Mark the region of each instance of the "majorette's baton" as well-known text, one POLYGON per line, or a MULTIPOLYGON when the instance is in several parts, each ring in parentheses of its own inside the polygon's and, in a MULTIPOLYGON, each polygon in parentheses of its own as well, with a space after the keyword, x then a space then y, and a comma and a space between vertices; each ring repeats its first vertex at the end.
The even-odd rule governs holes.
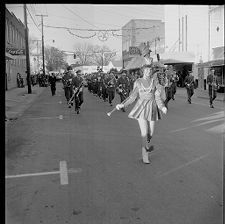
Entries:
MULTIPOLYGON (((117 110, 116 106, 114 109, 107 113, 107 116, 111 116, 112 113, 117 110)), ((132 94, 130 96, 126 98, 123 102, 120 103, 123 104, 130 98, 132 94)), ((133 93, 136 89, 136 88, 131 92, 133 93)))

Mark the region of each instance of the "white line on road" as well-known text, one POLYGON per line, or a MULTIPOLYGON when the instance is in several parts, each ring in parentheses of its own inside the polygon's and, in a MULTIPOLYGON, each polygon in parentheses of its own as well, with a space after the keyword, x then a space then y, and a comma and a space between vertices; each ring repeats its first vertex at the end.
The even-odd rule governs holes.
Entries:
POLYGON ((33 117, 29 118, 24 118, 27 119, 35 120, 42 119, 60 119, 58 115, 57 117, 38 117, 34 118, 36 117, 31 118, 33 117))
MULTIPOLYGON (((201 103, 193 102, 191 103, 195 104, 209 107, 210 108, 208 104, 201 103)), ((215 109, 219 109, 223 110, 225 108, 214 106, 215 109)))
POLYGON ((5 177, 6 179, 15 178, 25 177, 40 176, 47 175, 58 174, 61 172, 59 171, 53 171, 51 172, 46 172, 32 173, 25 174, 13 175, 9 175, 5 177))
MULTIPOLYGON (((5 178, 6 179, 20 178, 25 177, 43 176, 48 175, 60 174, 64 175, 65 169, 65 167, 61 167, 63 168, 59 171, 46 172, 32 173, 23 174, 13 175, 6 175, 5 178)), ((72 168, 67 170, 67 173, 79 173, 83 170, 80 168, 72 168)))
POLYGON ((171 131, 169 132, 172 133, 173 133, 186 130, 192 128, 198 127, 203 125, 210 124, 216 122, 225 120, 222 118, 219 119, 217 119, 210 121, 203 122, 199 124, 189 126, 189 127, 182 128, 171 131))
POLYGON ((211 152, 209 153, 208 153, 204 155, 197 158, 195 158, 195 159, 180 166, 176 168, 174 168, 162 174, 159 174, 158 177, 160 177, 165 176, 174 172, 190 165, 206 157, 211 154, 213 153, 211 152))
POLYGON ((59 119, 63 119, 63 115, 59 115, 59 119))
POLYGON ((68 183, 68 174, 67 165, 66 161, 60 161, 60 181, 61 185, 67 185, 68 183))

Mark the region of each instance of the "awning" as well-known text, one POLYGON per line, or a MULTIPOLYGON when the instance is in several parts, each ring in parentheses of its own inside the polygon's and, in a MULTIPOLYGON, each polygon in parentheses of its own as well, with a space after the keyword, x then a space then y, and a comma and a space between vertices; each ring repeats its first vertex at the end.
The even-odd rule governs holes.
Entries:
POLYGON ((190 52, 166 52, 162 54, 160 54, 161 62, 164 64, 191 64, 195 62, 195 57, 194 53, 190 52))
POLYGON ((6 52, 5 53, 5 59, 8 60, 14 60, 15 59, 14 56, 6 52))
POLYGON ((225 63, 224 59, 216 59, 218 60, 213 60, 202 63, 199 63, 198 66, 207 67, 213 67, 224 66, 225 64, 225 63))

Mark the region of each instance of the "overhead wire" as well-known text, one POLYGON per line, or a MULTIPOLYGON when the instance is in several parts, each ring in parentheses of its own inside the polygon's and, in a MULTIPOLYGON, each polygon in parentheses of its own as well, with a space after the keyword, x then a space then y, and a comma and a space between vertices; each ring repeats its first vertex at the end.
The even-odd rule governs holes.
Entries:
POLYGON ((45 25, 43 26, 52 28, 65 29, 75 30, 82 31, 112 31, 116 32, 114 31, 129 30, 133 30, 146 29, 150 29, 155 28, 160 26, 154 25, 150 27, 141 27, 143 28, 139 27, 135 28, 117 29, 92 29, 82 28, 84 29, 78 28, 74 28, 62 26, 55 26, 49 25, 45 25))
POLYGON ((85 22, 92 26, 97 27, 95 28, 100 28, 98 27, 93 24, 92 24, 88 21, 83 18, 75 13, 74 10, 72 10, 63 5, 62 6, 75 15, 85 22))
POLYGON ((41 31, 36 23, 33 18, 27 6, 26 8, 34 24, 37 28, 39 31, 40 33, 41 31))

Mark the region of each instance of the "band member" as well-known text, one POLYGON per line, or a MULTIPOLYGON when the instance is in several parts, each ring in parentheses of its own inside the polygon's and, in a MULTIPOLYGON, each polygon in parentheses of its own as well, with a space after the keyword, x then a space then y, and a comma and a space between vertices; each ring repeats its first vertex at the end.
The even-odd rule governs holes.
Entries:
POLYGON ((175 100, 175 96, 177 87, 177 84, 179 80, 179 78, 175 71, 173 69, 172 78, 172 86, 171 84, 172 92, 172 99, 175 100))
POLYGON ((165 105, 167 108, 168 110, 168 104, 169 102, 172 98, 172 69, 170 66, 166 71, 166 79, 165 90, 166 96, 165 105))
MULTIPOLYGON (((117 86, 116 88, 116 92, 120 95, 121 103, 128 97, 129 93, 129 81, 126 76, 126 72, 127 71, 123 70, 120 78, 118 78, 116 86, 117 86)), ((122 108, 122 111, 125 112, 125 110, 126 109, 122 108)))
POLYGON ((49 74, 49 80, 48 80, 50 84, 52 95, 53 97, 55 95, 56 87, 56 77, 54 73, 53 72, 50 76, 49 74))
POLYGON ((115 96, 116 80, 114 74, 111 72, 107 81, 107 92, 110 106, 112 106, 112 102, 115 96))
POLYGON ((72 80, 73 76, 72 72, 72 68, 73 67, 69 66, 68 65, 67 70, 62 78, 63 87, 64 89, 65 95, 67 102, 68 103, 73 94, 72 80))
POLYGON ((138 121, 141 133, 142 141, 142 154, 143 162, 146 164, 150 163, 148 156, 148 152, 153 150, 153 146, 148 147, 151 140, 154 132, 155 126, 155 122, 161 118, 159 108, 163 113, 167 114, 167 109, 164 105, 163 101, 160 96, 160 89, 157 76, 153 72, 151 64, 150 51, 146 46, 141 48, 141 52, 145 62, 147 62, 141 68, 142 74, 143 72, 143 77, 136 80, 134 84, 134 88, 129 97, 125 102, 121 104, 117 104, 116 107, 118 110, 127 106, 135 101, 135 99, 138 99, 135 105, 127 117, 135 119, 138 121))
POLYGON ((193 77, 192 72, 188 72, 186 78, 185 76, 184 83, 186 87, 187 91, 187 93, 188 103, 191 104, 191 98, 194 93, 194 75, 193 77))
POLYGON ((214 99, 215 100, 217 96, 218 85, 218 81, 215 75, 215 70, 212 68, 211 68, 207 77, 207 81, 209 94, 209 98, 210 108, 214 108, 213 103, 214 99))
POLYGON ((75 111, 78 115, 80 112, 80 108, 83 102, 83 78, 81 76, 81 70, 78 70, 74 76, 72 80, 72 84, 74 88, 75 96, 74 95, 75 105, 75 111))
POLYGON ((108 97, 107 88, 107 74, 105 74, 102 78, 102 97, 104 101, 105 103, 108 97))
POLYGON ((165 66, 160 62, 156 62, 154 66, 153 71, 157 77, 159 85, 161 99, 165 102, 166 98, 165 86, 166 86, 167 81, 167 77, 165 71, 165 66))

